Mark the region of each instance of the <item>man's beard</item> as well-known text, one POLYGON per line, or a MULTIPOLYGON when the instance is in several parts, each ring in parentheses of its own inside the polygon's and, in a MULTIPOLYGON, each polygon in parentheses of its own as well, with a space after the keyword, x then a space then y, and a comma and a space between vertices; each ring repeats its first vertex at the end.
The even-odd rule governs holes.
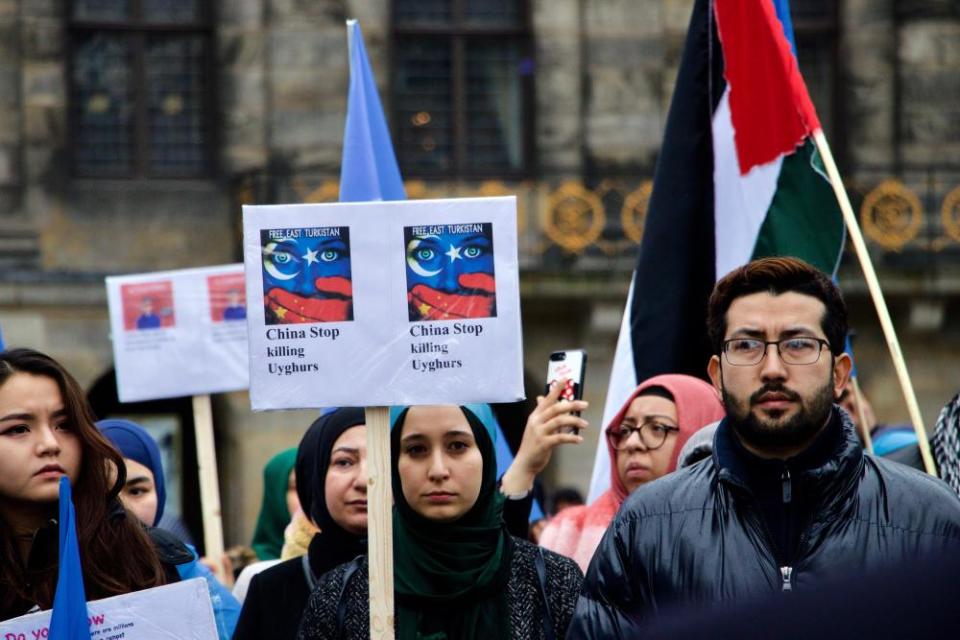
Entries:
POLYGON ((728 393, 725 386, 722 391, 724 405, 734 431, 744 443, 760 450, 767 449, 795 448, 809 443, 825 424, 830 414, 834 399, 832 373, 831 379, 814 393, 809 401, 805 401, 797 394, 778 383, 767 384, 750 396, 746 407, 728 393), (763 394, 772 392, 783 394, 799 404, 797 412, 786 421, 756 416, 751 409, 763 394))

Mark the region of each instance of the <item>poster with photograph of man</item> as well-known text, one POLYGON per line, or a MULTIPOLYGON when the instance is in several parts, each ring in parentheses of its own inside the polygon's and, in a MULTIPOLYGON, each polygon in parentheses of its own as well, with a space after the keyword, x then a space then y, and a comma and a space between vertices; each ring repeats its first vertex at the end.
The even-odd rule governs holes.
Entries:
POLYGON ((243 265, 235 264, 170 271, 106 277, 106 284, 119 399, 124 403, 240 390, 248 387, 248 367, 246 290, 243 265))
POLYGON ((207 284, 210 301, 211 320, 216 323, 225 322, 242 321, 246 319, 245 283, 243 274, 214 275, 207 278, 207 284))
POLYGON ((261 230, 262 264, 265 323, 269 325, 353 321, 353 308, 349 228, 344 226, 274 229, 261 230))
POLYGON ((404 228, 408 308, 409 321, 438 320, 451 320, 496 317, 496 290, 492 223, 468 223, 409 227, 404 228))
POLYGON ((163 281, 140 283, 121 286, 121 297, 123 305, 123 322, 125 331, 139 331, 175 327, 175 317, 173 301, 173 285, 168 279, 163 281))

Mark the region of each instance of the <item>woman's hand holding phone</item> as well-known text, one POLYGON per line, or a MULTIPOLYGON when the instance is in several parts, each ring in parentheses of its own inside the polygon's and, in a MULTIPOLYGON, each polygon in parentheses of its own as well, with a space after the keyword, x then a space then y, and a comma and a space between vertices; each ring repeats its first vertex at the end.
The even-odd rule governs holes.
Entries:
POLYGON ((532 488, 534 477, 542 472, 549 462, 554 448, 563 444, 579 444, 583 442, 582 430, 589 428, 589 423, 582 418, 571 413, 585 411, 590 404, 584 400, 567 401, 558 399, 567 381, 560 380, 552 384, 547 396, 537 396, 537 406, 530 415, 526 424, 521 444, 513 462, 501 480, 501 491, 507 494, 520 494, 532 488))

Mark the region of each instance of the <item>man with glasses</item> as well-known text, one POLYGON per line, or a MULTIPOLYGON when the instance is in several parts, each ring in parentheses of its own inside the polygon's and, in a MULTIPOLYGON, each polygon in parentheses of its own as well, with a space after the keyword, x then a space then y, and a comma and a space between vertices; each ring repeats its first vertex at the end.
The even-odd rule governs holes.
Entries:
POLYGON ((593 557, 568 638, 621 636, 650 620, 662 608, 757 597, 772 591, 814 590, 823 578, 856 574, 920 557, 960 553, 960 500, 941 482, 907 467, 864 455, 850 418, 834 405, 849 377, 852 361, 843 351, 847 327, 846 309, 837 287, 823 274, 801 260, 769 257, 740 267, 718 281, 708 304, 708 330, 715 352, 706 369, 723 402, 727 415, 716 430, 712 457, 637 489, 625 502, 593 557))

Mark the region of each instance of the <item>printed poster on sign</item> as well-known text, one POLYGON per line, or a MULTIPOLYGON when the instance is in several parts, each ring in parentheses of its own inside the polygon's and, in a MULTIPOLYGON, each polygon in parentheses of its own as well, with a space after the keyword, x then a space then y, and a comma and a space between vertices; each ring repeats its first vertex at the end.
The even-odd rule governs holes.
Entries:
MULTIPOLYGON (((169 640, 173 638, 180 640, 217 640, 218 636, 208 589, 202 577, 188 580, 124 595, 88 602, 87 606, 91 640, 169 640)), ((0 640, 37 640, 49 637, 51 611, 47 610, 0 622, 0 640)))
POLYGON ((175 316, 173 306, 172 282, 166 280, 160 281, 121 285, 121 294, 123 309, 124 331, 138 331, 175 327, 175 316))
POLYGON ((271 325, 347 321, 353 319, 351 270, 349 244, 349 227, 307 227, 287 229, 267 229, 261 231, 263 292, 265 323, 271 325))
POLYGON ((407 295, 410 321, 461 319, 496 317, 496 294, 492 226, 487 222, 461 225, 447 225, 437 229, 418 227, 404 227, 404 234, 407 268, 407 295))
POLYGON ((244 227, 251 400, 254 410, 343 406, 512 401, 523 397, 515 201, 514 197, 386 202, 256 206, 244 206, 244 227))
POLYGON ((211 315, 211 321, 215 323, 223 322, 246 321, 245 284, 245 279, 242 272, 222 275, 212 275, 207 277, 207 282, 211 315))
POLYGON ((246 292, 243 264, 108 277, 106 281, 119 400, 129 402, 240 390, 248 388, 246 292))

